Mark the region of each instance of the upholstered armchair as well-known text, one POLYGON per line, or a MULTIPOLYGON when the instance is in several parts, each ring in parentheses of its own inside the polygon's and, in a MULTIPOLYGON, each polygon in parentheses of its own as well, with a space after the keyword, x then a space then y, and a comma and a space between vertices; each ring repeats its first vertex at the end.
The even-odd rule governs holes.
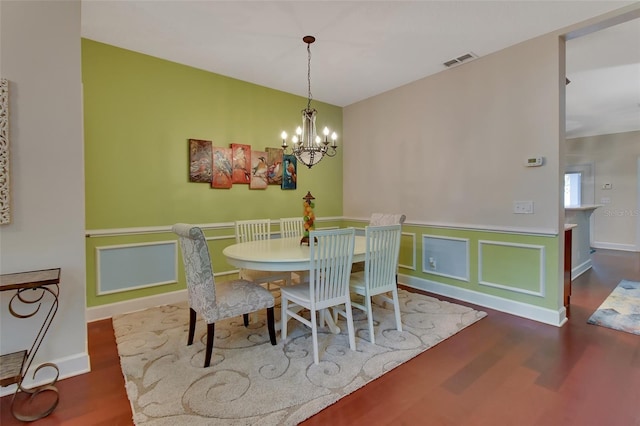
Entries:
POLYGON ((210 256, 205 236, 200 228, 189 224, 179 223, 172 226, 172 231, 178 235, 186 277, 190 312, 188 339, 188 345, 193 344, 197 313, 203 317, 207 325, 207 338, 204 365, 206 369, 210 364, 214 339, 215 323, 221 320, 242 315, 246 327, 249 321, 248 314, 263 309, 267 309, 267 323, 271 344, 275 346, 276 342, 274 319, 274 297, 269 291, 261 286, 242 279, 224 282, 216 285, 210 256))

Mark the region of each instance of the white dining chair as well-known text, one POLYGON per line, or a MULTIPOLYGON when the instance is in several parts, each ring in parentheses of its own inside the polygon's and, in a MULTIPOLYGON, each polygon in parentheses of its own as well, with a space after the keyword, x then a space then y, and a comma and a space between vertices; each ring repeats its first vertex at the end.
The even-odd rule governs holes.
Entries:
POLYGON ((314 358, 314 363, 319 364, 318 343, 318 314, 320 314, 320 324, 324 324, 324 314, 329 315, 326 310, 332 307, 343 305, 345 310, 341 312, 347 320, 349 345, 351 350, 356 350, 355 337, 349 288, 350 271, 353 255, 355 236, 355 228, 338 229, 315 231, 310 231, 310 241, 318 241, 314 244, 310 244, 310 258, 309 281, 303 283, 281 288, 281 339, 287 339, 287 322, 289 318, 293 318, 311 328, 312 334, 314 358), (299 314, 300 309, 306 309, 310 311, 310 321, 299 314))
POLYGON ((364 270, 351 274, 350 287, 351 292, 360 296, 362 302, 352 300, 352 305, 366 313, 368 321, 368 326, 371 343, 375 343, 375 336, 373 323, 372 296, 378 296, 384 301, 393 304, 395 315, 396 327, 399 332, 402 328, 396 278, 401 234, 401 224, 385 226, 367 226, 365 230, 366 246, 364 270), (387 296, 390 292, 391 297, 387 296))
POLYGON ((302 217, 280 218, 280 234, 281 238, 288 238, 297 237, 301 238, 304 233, 304 221, 302 217))
MULTIPOLYGON (((280 234, 281 238, 301 238, 304 234, 304 219, 300 216, 298 217, 280 218, 280 234)), ((308 271, 292 271, 292 277, 291 275, 292 282, 302 282, 308 279, 308 271)))
POLYGON ((242 315, 245 327, 249 324, 248 314, 263 309, 267 309, 267 323, 271 344, 276 346, 274 306, 275 300, 272 294, 261 286, 245 280, 232 280, 216 285, 208 247, 204 234, 200 228, 189 224, 179 223, 172 226, 172 230, 178 237, 181 250, 187 284, 188 298, 190 313, 187 345, 191 345, 194 339, 196 320, 196 314, 200 314, 204 319, 207 325, 206 346, 204 368, 209 367, 213 348, 215 325, 217 321, 242 315))
MULTIPOLYGON (((405 214, 389 213, 372 213, 369 222, 368 226, 378 226, 398 224, 403 224, 406 218, 405 214)), ((364 262, 355 262, 352 268, 352 272, 361 272, 364 268, 364 262)), ((397 273, 396 275, 396 283, 397 281, 397 273)))
MULTIPOLYGON (((250 242, 251 241, 266 240, 271 238, 270 225, 270 219, 259 219, 257 220, 247 220, 235 221, 235 233, 236 243, 250 242)), ((251 281, 257 284, 266 284, 267 289, 270 289, 270 284, 283 285, 291 285, 291 272, 279 272, 263 271, 241 268, 239 271, 239 278, 251 281)))

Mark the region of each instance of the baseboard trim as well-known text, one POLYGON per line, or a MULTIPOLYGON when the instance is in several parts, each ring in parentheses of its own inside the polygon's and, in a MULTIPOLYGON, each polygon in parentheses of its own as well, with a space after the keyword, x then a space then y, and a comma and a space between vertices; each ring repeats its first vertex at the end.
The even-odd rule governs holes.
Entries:
POLYGON ((549 309, 497 297, 432 281, 406 275, 399 275, 398 279, 401 284, 440 295, 453 298, 465 302, 485 307, 517 316, 558 327, 560 327, 567 322, 566 311, 564 307, 556 311, 549 309))
POLYGON ((592 247, 598 249, 603 249, 614 250, 625 251, 636 252, 640 251, 640 247, 638 247, 632 244, 606 243, 608 242, 593 242, 592 247))
POLYGON ((592 263, 591 259, 588 259, 588 260, 577 266, 573 268, 572 267, 571 275, 571 279, 574 280, 585 272, 592 268, 592 263))
POLYGON ((128 313, 166 304, 175 303, 187 300, 187 291, 184 289, 177 291, 135 299, 99 306, 86 308, 86 316, 87 322, 91 322, 100 320, 110 318, 116 315, 128 313))
MULTIPOLYGON (((59 374, 58 381, 71 377, 91 372, 89 355, 85 352, 50 361, 42 361, 45 362, 50 362, 54 364, 58 367, 59 374)), ((34 381, 33 374, 37 367, 43 363, 39 363, 29 368, 27 372, 23 383, 23 387, 30 388, 48 383, 55 377, 55 373, 53 369, 46 367, 39 371, 34 381)), ((0 397, 15 393, 17 386, 15 384, 0 389, 0 397)))

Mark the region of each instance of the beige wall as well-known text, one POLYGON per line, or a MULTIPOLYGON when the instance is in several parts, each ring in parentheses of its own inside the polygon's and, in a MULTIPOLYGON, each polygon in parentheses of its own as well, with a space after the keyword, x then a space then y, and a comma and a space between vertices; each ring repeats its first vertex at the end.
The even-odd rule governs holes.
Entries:
POLYGON ((594 211, 593 218, 593 229, 592 242, 594 247, 636 251, 640 251, 640 243, 637 239, 640 222, 638 176, 638 163, 640 159, 640 131, 570 139, 566 143, 566 165, 594 163, 594 187, 595 203, 604 205, 594 211), (605 183, 611 183, 611 189, 602 189, 605 183))
MULTIPOLYGON (((1 29, 1 58, 0 75, 9 81, 12 212, 12 223, 0 226, 0 272, 8 273, 57 267, 63 269, 60 288, 60 306, 49 331, 37 355, 35 366, 44 361, 57 362, 62 377, 88 370, 88 363, 85 310, 84 195, 80 57, 80 1, 1 1, 0 5, 1 29)), ((9 315, 6 308, 10 295, 4 292, 1 299, 0 343, 2 353, 28 349, 38 329, 42 316, 38 314, 35 319, 17 320, 9 315)), ((51 306, 44 305, 41 312, 51 306)), ((3 388, 5 394, 11 388, 3 388)))
POLYGON ((562 56, 563 43, 555 34, 532 40, 349 106, 344 109, 344 215, 352 217, 367 217, 372 211, 399 211, 407 215, 408 220, 421 223, 476 227, 484 229, 511 229, 554 234, 558 231, 560 204, 560 171, 559 137, 564 116, 559 104, 564 84, 562 56), (517 200, 533 200, 534 215, 513 214, 513 203, 517 200), (544 156, 545 166, 534 168, 525 167, 525 159, 532 156, 544 156))

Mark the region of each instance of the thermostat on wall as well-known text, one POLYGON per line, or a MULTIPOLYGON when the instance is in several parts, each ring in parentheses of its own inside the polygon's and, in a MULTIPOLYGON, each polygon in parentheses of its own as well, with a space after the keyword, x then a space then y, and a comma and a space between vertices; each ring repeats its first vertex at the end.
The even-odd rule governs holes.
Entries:
POLYGON ((536 167, 541 166, 543 165, 544 159, 543 157, 532 157, 527 159, 526 164, 527 167, 536 167))

